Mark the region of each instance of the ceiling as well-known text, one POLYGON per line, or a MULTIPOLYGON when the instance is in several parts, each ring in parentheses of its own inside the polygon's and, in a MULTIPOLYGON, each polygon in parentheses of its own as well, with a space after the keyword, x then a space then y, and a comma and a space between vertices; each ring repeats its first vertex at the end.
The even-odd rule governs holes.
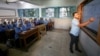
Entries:
MULTIPOLYGON (((69 6, 76 5, 78 0, 19 0, 22 1, 28 2, 39 6, 49 6, 47 7, 54 6, 69 6)), ((4 2, 7 0, 0 0, 1 3, 1 1, 4 2)))
POLYGON ((76 5, 77 4, 77 0, 23 0, 28 2, 34 4, 41 6, 66 6, 69 5, 67 6, 72 5, 76 5))

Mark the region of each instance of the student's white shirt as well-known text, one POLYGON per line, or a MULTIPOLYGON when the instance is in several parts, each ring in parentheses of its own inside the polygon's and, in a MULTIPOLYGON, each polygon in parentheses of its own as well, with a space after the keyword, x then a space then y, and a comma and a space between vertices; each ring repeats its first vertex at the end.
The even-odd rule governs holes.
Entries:
POLYGON ((74 18, 72 21, 70 33, 74 35, 74 36, 78 36, 80 32, 80 27, 78 26, 80 22, 79 21, 79 20, 74 18))

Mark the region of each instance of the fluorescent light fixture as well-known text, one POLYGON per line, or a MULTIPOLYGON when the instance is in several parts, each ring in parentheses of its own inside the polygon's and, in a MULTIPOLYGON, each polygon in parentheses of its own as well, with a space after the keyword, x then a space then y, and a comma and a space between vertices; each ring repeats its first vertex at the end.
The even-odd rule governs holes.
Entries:
POLYGON ((16 2, 20 0, 18 0, 5 0, 8 2, 16 2))

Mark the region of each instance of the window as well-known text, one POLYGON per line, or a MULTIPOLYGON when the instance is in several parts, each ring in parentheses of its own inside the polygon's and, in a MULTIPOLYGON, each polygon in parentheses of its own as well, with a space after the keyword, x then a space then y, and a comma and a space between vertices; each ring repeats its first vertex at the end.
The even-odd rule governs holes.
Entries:
POLYGON ((62 17, 67 17, 70 11, 70 8, 60 8, 60 12, 59 16, 62 17))
POLYGON ((39 9, 35 8, 37 9, 18 9, 18 13, 19 17, 39 17, 39 9))
POLYGON ((46 17, 50 17, 48 18, 54 17, 54 8, 47 8, 46 11, 46 17))
POLYGON ((34 17, 34 9, 24 9, 23 12, 24 15, 22 16, 27 17, 34 17))

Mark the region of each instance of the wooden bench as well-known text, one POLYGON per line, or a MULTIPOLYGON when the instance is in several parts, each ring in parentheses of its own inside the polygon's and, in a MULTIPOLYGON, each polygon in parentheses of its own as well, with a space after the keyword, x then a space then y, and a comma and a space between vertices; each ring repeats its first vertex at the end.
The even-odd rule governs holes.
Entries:
POLYGON ((40 36, 38 28, 35 28, 31 29, 25 32, 23 32, 18 35, 20 35, 20 39, 19 37, 21 43, 21 47, 27 47, 32 44, 35 40, 40 39, 40 36))
POLYGON ((40 35, 45 35, 46 33, 46 25, 42 24, 43 25, 39 25, 35 27, 38 28, 40 35))

